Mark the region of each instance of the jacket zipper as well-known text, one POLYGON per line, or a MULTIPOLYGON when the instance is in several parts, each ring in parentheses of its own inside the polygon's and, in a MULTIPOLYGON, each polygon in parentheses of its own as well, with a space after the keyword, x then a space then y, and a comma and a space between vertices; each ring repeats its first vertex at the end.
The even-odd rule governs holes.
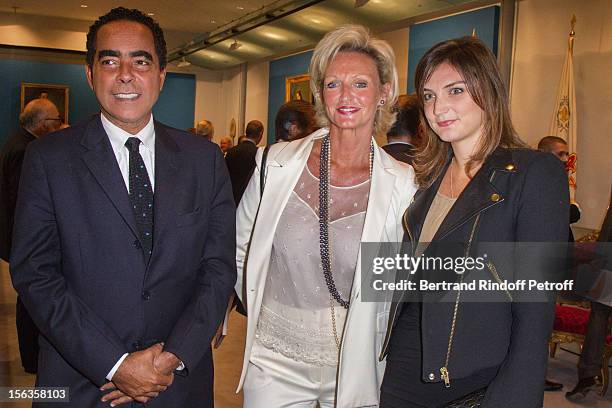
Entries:
MULTIPOLYGON (((453 315, 449 337, 446 356, 444 366, 440 368, 440 373, 443 380, 446 388, 450 388, 450 377, 448 369, 454 335, 456 326, 456 322, 461 292, 461 284, 463 280, 463 274, 461 274, 459 281, 459 286, 455 303, 454 308, 453 315)), ((471 231, 466 250, 465 255, 466 259, 469 254, 472 242, 475 232, 477 226, 480 218, 480 212, 475 219, 473 227, 471 231)))
MULTIPOLYGON (((502 281, 498 272, 494 264, 490 261, 487 264, 487 266, 492 275, 497 282, 501 285, 502 281)), ((505 289, 505 291, 506 295, 512 303, 513 299, 508 289, 505 289)))
MULTIPOLYGON (((463 275, 461 273, 459 283, 460 283, 454 307, 453 315, 446 356, 444 366, 440 368, 440 373, 446 388, 450 388, 450 375, 448 369, 449 362, 452 348, 452 344, 455 331, 457 315, 461 292, 461 284, 463 280, 463 275)), ((471 231, 465 254, 466 259, 469 254, 474 235, 480 218, 481 212, 479 212, 475 220, 473 227, 471 231)), ((501 282, 494 265, 489 261, 488 267, 496 279, 501 282)), ((488 182, 492 183, 497 171, 493 170, 488 182)), ((509 292, 507 296, 510 296, 509 292)))

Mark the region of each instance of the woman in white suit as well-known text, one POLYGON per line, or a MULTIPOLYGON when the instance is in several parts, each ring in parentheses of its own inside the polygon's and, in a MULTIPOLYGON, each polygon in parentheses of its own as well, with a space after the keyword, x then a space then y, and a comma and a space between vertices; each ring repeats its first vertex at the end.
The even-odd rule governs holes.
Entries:
POLYGON ((318 122, 323 128, 300 140, 272 145, 265 164, 263 194, 261 184, 262 149, 257 154, 255 172, 240 203, 237 214, 237 262, 239 274, 236 289, 247 309, 248 321, 244 362, 239 387, 244 389, 244 406, 249 408, 308 407, 364 407, 377 405, 384 366, 378 359, 388 315, 388 304, 384 302, 363 302, 360 293, 361 277, 360 242, 402 241, 401 216, 415 193, 413 168, 396 161, 375 144, 373 135, 386 132, 394 121, 393 106, 397 98, 397 77, 393 52, 387 43, 372 38, 364 27, 346 25, 328 33, 316 47, 310 65, 311 87, 315 94, 318 122))

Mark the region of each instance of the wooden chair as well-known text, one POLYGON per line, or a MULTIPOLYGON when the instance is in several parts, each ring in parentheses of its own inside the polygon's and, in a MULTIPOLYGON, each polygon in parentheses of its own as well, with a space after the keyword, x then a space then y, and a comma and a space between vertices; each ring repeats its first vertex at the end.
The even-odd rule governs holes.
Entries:
MULTIPOLYGON (((554 359, 556 352, 558 343, 578 343, 582 349, 587 329, 591 309, 574 305, 557 304, 554 327, 549 344, 550 357, 554 359)), ((599 394, 603 397, 607 390, 609 383, 609 363, 612 356, 612 334, 608 334, 606 340, 602 356, 601 367, 602 386, 599 394)))

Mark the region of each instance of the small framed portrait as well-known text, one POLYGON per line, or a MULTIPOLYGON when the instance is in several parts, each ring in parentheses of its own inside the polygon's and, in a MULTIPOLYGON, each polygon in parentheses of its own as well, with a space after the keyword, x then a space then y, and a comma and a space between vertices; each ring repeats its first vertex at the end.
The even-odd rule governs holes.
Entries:
POLYGON ((303 100, 312 103, 314 102, 314 99, 310 89, 310 78, 308 74, 301 74, 303 75, 292 76, 286 78, 286 91, 285 102, 288 102, 292 100, 303 100))
POLYGON ((26 83, 21 83, 21 112, 27 103, 34 99, 41 98, 46 98, 53 102, 56 106, 60 114, 63 124, 68 124, 69 100, 69 87, 65 85, 46 84, 26 83))

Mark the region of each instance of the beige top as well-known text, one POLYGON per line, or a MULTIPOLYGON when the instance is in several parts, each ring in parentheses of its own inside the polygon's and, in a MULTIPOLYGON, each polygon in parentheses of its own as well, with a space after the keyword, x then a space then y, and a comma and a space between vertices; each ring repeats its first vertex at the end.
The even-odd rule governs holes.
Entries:
POLYGON ((445 196, 438 192, 437 192, 425 219, 419 239, 419 244, 418 251, 420 255, 423 252, 428 244, 432 240, 443 221, 457 199, 445 196), (421 244, 425 246, 422 248, 421 244))
MULTIPOLYGON (((330 296, 322 270, 319 247, 319 182, 306 165, 283 211, 274 235, 270 266, 268 273, 255 337, 257 342, 265 347, 292 359, 316 366, 336 366, 338 362, 338 350, 333 332, 330 303, 330 296)), ((342 299, 349 299, 356 266, 369 195, 370 182, 367 180, 359 184, 347 187, 330 186, 329 217, 329 234, 332 270, 335 285, 342 299)), ((335 318, 337 334, 341 338, 347 311, 341 305, 334 303, 335 318)))

